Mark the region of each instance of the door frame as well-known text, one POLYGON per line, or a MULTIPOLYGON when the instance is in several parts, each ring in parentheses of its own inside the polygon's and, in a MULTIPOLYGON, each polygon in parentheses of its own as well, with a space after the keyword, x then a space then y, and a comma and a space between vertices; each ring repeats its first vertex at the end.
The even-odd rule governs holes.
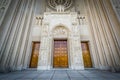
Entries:
MULTIPOLYGON (((63 41, 67 41, 67 51, 68 57, 67 55, 68 59, 68 67, 67 68, 71 67, 70 66, 70 61, 69 48, 68 39, 67 38, 63 38, 57 39, 59 38, 54 38, 52 42, 52 48, 51 61, 51 65, 54 70, 56 68, 53 67, 53 63, 54 59, 53 61, 54 57, 54 47, 55 49, 54 45, 54 41, 58 41, 56 40, 63 41)), ((65 68, 60 68, 63 69, 65 68)))

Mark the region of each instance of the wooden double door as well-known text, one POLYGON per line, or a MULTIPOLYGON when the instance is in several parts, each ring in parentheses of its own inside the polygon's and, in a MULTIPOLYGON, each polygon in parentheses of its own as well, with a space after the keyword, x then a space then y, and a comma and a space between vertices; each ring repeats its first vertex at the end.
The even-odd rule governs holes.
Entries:
POLYGON ((40 42, 33 42, 32 52, 30 64, 30 68, 37 68, 38 62, 39 50, 40 46, 40 42))
POLYGON ((53 62, 53 67, 56 68, 67 68, 68 66, 68 58, 67 45, 67 40, 55 40, 54 43, 54 49, 53 62))
POLYGON ((84 66, 86 68, 91 68, 92 66, 92 64, 90 54, 88 43, 89 42, 83 42, 81 43, 82 47, 82 52, 83 56, 84 66))

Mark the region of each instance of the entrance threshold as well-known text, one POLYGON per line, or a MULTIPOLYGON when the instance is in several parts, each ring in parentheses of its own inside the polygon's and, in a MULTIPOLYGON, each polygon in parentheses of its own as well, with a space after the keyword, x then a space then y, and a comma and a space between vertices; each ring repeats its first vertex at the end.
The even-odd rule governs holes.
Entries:
POLYGON ((72 70, 69 68, 52 68, 54 69, 50 69, 53 70, 72 70))

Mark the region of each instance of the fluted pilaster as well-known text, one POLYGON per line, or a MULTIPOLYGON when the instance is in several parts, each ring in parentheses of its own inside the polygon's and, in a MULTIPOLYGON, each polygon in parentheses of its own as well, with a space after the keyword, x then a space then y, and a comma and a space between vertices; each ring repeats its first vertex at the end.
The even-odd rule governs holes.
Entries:
MULTIPOLYGON (((11 15, 14 14, 13 15, 9 21, 10 25, 6 26, 6 25, 4 26, 8 28, 8 31, 4 33, 8 33, 7 34, 2 36, 5 36, 1 50, 0 66, 1 71, 6 71, 17 70, 21 70, 21 69, 26 67, 29 65, 24 66, 25 62, 27 64, 26 62, 29 62, 27 61, 29 56, 31 52, 28 53, 28 47, 29 47, 29 49, 31 48, 27 45, 30 45, 31 43, 30 38, 32 22, 33 18, 32 20, 34 5, 34 0, 19 0, 14 7, 15 9, 13 13, 11 13, 11 15), (26 59, 27 57, 27 60, 26 59)), ((13 5, 11 2, 11 6, 13 5)))
POLYGON ((94 51, 93 56, 97 55, 96 56, 97 58, 97 62, 95 62, 95 66, 98 66, 99 69, 104 69, 106 70, 115 68, 115 65, 118 69, 119 67, 119 63, 120 59, 119 52, 119 45, 120 47, 119 42, 120 40, 119 39, 120 37, 116 35, 120 35, 118 31, 119 30, 120 30, 118 26, 119 26, 119 24, 117 18, 116 18, 113 10, 112 9, 110 1, 108 0, 100 1, 102 0, 87 0, 88 8, 87 6, 88 11, 86 12, 88 12, 89 20, 90 29, 92 37, 94 51), (106 5, 105 3, 106 1, 106 5), (113 15, 110 15, 111 14, 113 15))

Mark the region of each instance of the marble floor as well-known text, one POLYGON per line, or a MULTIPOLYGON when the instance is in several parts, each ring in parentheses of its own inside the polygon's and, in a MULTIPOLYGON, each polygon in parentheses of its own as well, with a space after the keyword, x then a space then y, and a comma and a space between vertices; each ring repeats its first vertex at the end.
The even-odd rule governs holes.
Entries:
POLYGON ((7 73, 0 73, 0 80, 120 80, 120 73, 115 73, 107 71, 93 70, 47 70, 43 71, 31 70, 25 70, 23 71, 18 71, 7 73))

